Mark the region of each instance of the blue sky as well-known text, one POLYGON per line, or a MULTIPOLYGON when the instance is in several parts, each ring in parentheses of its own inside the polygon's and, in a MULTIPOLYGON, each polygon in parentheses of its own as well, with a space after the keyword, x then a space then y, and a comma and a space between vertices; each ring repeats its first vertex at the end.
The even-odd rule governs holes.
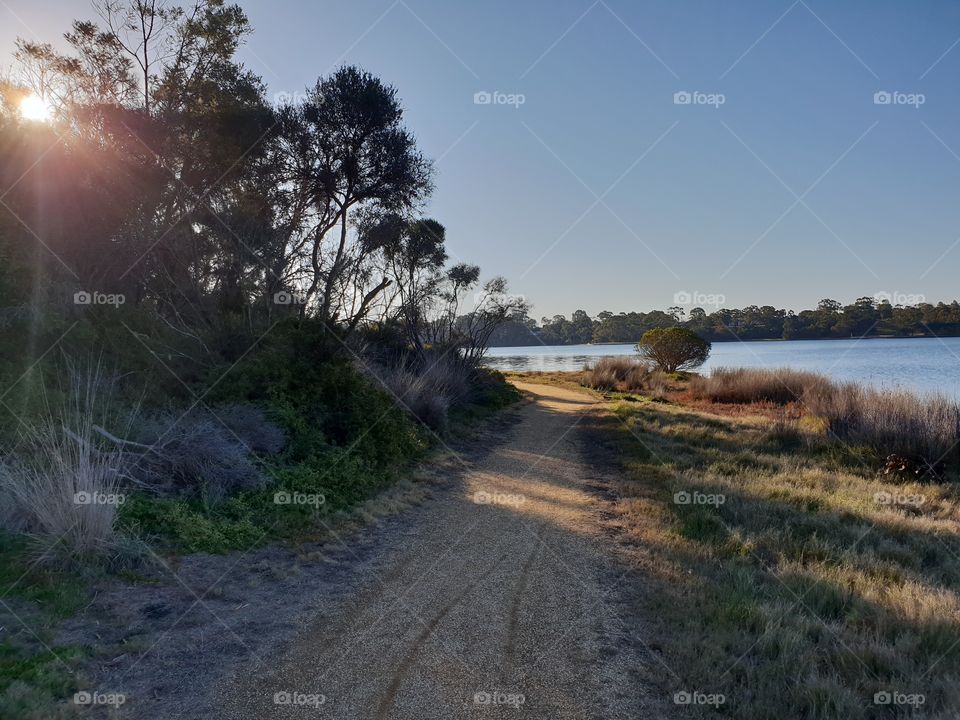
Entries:
MULTIPOLYGON (((533 316, 668 307, 680 292, 722 295, 727 305, 767 304, 798 309, 828 296, 843 301, 882 292, 924 296, 929 301, 954 299, 960 254, 960 83, 960 4, 951 2, 785 0, 761 2, 583 0, 454 2, 447 0, 354 0, 343 2, 241 0, 256 30, 242 54, 247 65, 261 74, 273 94, 298 92, 340 63, 357 63, 397 86, 422 149, 437 161, 437 190, 427 211, 447 226, 450 254, 506 278, 534 304, 533 316), (523 95, 523 104, 474 104, 474 94, 483 91, 523 95), (676 104, 675 92, 701 93, 692 104, 676 104), (874 94, 898 93, 889 104, 875 104, 874 94)), ((0 1, 0 49, 11 49, 16 35, 57 39, 74 17, 91 17, 86 0, 0 1)))

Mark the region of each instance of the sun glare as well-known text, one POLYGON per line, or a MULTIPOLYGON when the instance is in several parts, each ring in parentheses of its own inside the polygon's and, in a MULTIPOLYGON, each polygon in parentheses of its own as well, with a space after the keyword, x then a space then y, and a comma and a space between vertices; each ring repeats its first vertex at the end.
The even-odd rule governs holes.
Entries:
POLYGON ((50 120, 52 115, 52 110, 45 100, 37 94, 32 94, 21 99, 19 107, 21 116, 27 120, 33 121, 46 122, 50 120))

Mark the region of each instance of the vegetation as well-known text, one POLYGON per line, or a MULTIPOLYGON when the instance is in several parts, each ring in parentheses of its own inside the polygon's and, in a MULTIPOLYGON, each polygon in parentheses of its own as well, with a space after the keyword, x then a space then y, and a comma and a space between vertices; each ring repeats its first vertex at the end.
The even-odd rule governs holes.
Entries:
MULTIPOLYGON (((199 0, 184 7, 152 0, 113 0, 97 4, 99 22, 77 21, 66 35, 66 52, 42 42, 18 41, 16 74, 0 82, 0 384, 0 441, 5 449, 0 464, 0 579, 28 566, 55 585, 77 575, 76 589, 107 572, 123 571, 157 552, 224 552, 276 541, 318 537, 330 521, 401 477, 439 438, 516 398, 503 379, 479 366, 491 335, 501 322, 527 309, 499 277, 484 280, 477 265, 448 264, 444 226, 420 214, 433 188, 433 170, 408 129, 397 90, 360 68, 345 66, 318 80, 296 103, 268 103, 263 81, 240 64, 235 54, 252 29, 242 9, 223 0, 199 0), (22 99, 50 107, 51 122, 26 120, 18 111, 22 99)), ((12 693, 22 693, 38 648, 0 648, 0 715, 14 717, 12 693)), ((53 601, 37 599, 43 613, 53 601)))
POLYGON ((809 427, 822 427, 833 439, 871 448, 885 457, 888 471, 914 474, 926 480, 942 479, 945 473, 960 470, 960 404, 940 396, 917 396, 907 392, 875 390, 851 383, 836 384, 817 374, 790 370, 719 369, 706 378, 698 377, 690 382, 691 397, 722 403, 769 403, 794 406, 795 413, 809 427))
POLYGON ((654 625, 645 641, 663 662, 651 662, 650 679, 669 697, 678 692, 725 695, 719 716, 760 719, 784 716, 866 718, 955 715, 960 705, 955 679, 960 669, 960 566, 953 538, 959 530, 953 509, 958 499, 956 487, 876 472, 874 449, 838 442, 829 433, 795 427, 789 436, 773 431, 767 418, 723 418, 678 404, 619 402, 605 427, 618 438, 625 464, 617 501, 631 544, 644 549, 640 580, 631 585, 635 610, 654 625), (883 703, 887 693, 913 702, 883 703))
POLYGON ((689 370, 700 366, 705 363, 709 355, 711 344, 687 329, 677 327, 675 328, 656 328, 645 333, 636 347, 636 351, 645 359, 662 371, 670 373, 680 370, 689 370))
POLYGON ((960 335, 960 302, 938 303, 891 304, 891 299, 881 294, 874 298, 863 297, 846 306, 834 300, 821 300, 816 309, 797 312, 766 306, 751 306, 741 309, 720 308, 710 313, 700 307, 694 307, 687 312, 679 305, 663 311, 613 313, 605 310, 592 319, 584 310, 577 310, 569 319, 561 315, 536 321, 526 316, 516 318, 499 328, 491 343, 498 346, 553 345, 595 343, 636 343, 648 329, 681 325, 710 341, 777 339, 813 339, 894 336, 900 337, 935 336, 943 337, 960 335))
POLYGON ((697 376, 691 380, 690 388, 694 397, 707 399, 712 402, 725 403, 750 403, 769 402, 781 404, 802 401, 804 397, 811 393, 819 394, 830 386, 830 382, 824 377, 815 373, 783 368, 768 369, 718 368, 711 372, 709 376, 697 376))

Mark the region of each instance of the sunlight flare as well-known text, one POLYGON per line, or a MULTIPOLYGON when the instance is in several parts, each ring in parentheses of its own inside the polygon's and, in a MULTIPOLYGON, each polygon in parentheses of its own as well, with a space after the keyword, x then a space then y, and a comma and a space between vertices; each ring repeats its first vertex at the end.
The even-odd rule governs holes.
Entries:
POLYGON ((20 102, 19 108, 22 118, 29 121, 48 122, 52 119, 52 109, 48 103, 40 96, 36 94, 31 94, 24 97, 20 102))

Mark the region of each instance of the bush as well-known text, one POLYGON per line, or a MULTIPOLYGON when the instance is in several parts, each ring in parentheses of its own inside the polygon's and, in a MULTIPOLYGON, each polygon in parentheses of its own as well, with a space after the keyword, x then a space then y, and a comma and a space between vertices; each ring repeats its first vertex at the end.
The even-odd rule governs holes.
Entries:
POLYGON ((960 439, 960 405, 940 395, 919 396, 903 391, 880 391, 853 384, 844 384, 808 394, 805 398, 805 404, 810 412, 825 419, 831 434, 846 441, 863 444, 885 453, 895 453, 919 461, 931 469, 945 461, 957 462, 960 439))
POLYGON ((380 384, 366 377, 350 362, 331 349, 329 333, 325 333, 321 323, 306 319, 281 323, 264 341, 259 351, 246 357, 230 371, 230 382, 218 383, 212 395, 218 404, 251 403, 265 408, 285 432, 288 439, 284 460, 293 463, 306 461, 333 448, 348 448, 376 468, 386 469, 407 461, 424 447, 424 438, 380 384))
POLYGON ((604 357, 585 370, 581 381, 585 386, 604 391, 616 391, 649 394, 655 397, 662 397, 667 391, 667 382, 662 373, 656 371, 648 364, 629 357, 604 357))
POLYGON ((718 368, 708 377, 696 377, 691 380, 690 389, 694 397, 720 403, 742 403, 771 402, 780 404, 801 401, 810 393, 824 393, 833 385, 828 379, 818 374, 784 368, 769 369, 729 368, 718 368))
POLYGON ((213 412, 218 420, 234 433, 243 444, 252 451, 269 455, 274 455, 280 453, 286 445, 286 435, 279 426, 268 419, 266 413, 259 407, 246 404, 232 404, 215 408, 213 412))
POLYGON ((882 391, 851 383, 837 384, 817 373, 781 369, 717 369, 708 378, 698 377, 691 381, 690 388, 694 397, 722 403, 770 402, 779 404, 798 403, 806 412, 807 425, 815 424, 814 418, 823 424, 822 430, 834 439, 869 448, 884 455, 900 456, 922 474, 938 477, 940 464, 960 461, 960 407, 956 402, 939 395, 917 395, 903 391, 882 391))
POLYGON ((218 501, 239 490, 257 488, 263 484, 263 479, 255 464, 245 443, 207 411, 195 411, 187 414, 165 413, 146 417, 138 422, 132 438, 141 451, 131 460, 129 474, 142 486, 160 494, 182 493, 198 496, 210 501, 218 501))
POLYGON ((469 372, 459 365, 442 356, 430 360, 420 369, 403 367, 389 368, 382 367, 370 368, 375 381, 381 383, 403 408, 434 431, 441 433, 447 431, 450 407, 463 402, 469 385, 469 372))
POLYGON ((651 362, 663 372, 675 372, 679 370, 687 370, 701 366, 708 358, 712 344, 687 328, 675 327, 673 328, 657 328, 645 332, 635 349, 642 357, 651 362))
POLYGON ((120 469, 124 462, 124 450, 109 445, 99 431, 100 426, 107 423, 110 413, 106 408, 111 389, 97 365, 84 373, 72 373, 62 402, 51 408, 49 403, 40 419, 22 422, 18 446, 0 465, 0 522, 7 530, 26 535, 35 543, 39 558, 48 561, 59 559, 91 560, 115 550, 114 523, 118 504, 122 502, 120 469))

